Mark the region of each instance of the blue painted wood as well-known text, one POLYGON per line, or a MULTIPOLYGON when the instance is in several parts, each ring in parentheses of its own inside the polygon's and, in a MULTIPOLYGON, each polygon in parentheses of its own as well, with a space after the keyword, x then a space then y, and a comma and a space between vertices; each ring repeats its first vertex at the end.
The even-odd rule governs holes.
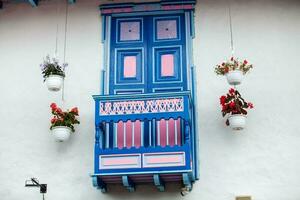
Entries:
POLYGON ((151 2, 147 3, 143 2, 139 3, 125 3, 107 4, 103 4, 99 6, 100 10, 103 15, 110 15, 116 13, 129 13, 146 12, 157 11, 178 10, 193 10, 196 2, 196 0, 184 0, 186 1, 178 0, 173 0, 171 1, 163 0, 159 2, 151 2))
POLYGON ((194 100, 194 79, 193 75, 189 68, 192 64, 191 57, 191 42, 193 31, 190 24, 192 20, 191 17, 194 7, 195 1, 174 1, 164 0, 158 3, 132 3, 101 5, 102 16, 107 16, 102 34, 106 49, 105 58, 107 58, 105 66, 107 71, 106 77, 102 74, 101 81, 107 80, 101 87, 101 91, 104 91, 103 86, 106 86, 107 95, 94 95, 95 105, 95 125, 106 124, 103 132, 103 136, 100 140, 105 140, 108 145, 97 145, 95 142, 95 165, 94 176, 108 176, 115 175, 122 176, 122 181, 124 185, 129 191, 133 191, 134 183, 130 181, 128 175, 145 174, 152 174, 153 180, 159 191, 165 190, 159 175, 169 173, 182 173, 184 184, 191 189, 195 177, 197 164, 195 162, 197 156, 196 151, 195 121, 194 100), (125 156, 135 154, 142 156, 148 153, 165 153, 178 152, 184 152, 185 158, 185 164, 181 166, 147 167, 143 167, 142 162, 140 168, 131 168, 117 169, 107 168, 99 169, 100 156, 121 155, 125 156), (169 99, 175 98, 182 99, 183 103, 183 110, 156 112, 139 112, 135 113, 125 112, 105 114, 105 112, 100 113, 100 104, 123 102, 133 102, 133 101, 146 103, 150 101, 169 99), (116 134, 113 128, 118 121, 137 120, 142 121, 144 129, 142 129, 143 146, 139 148, 133 147, 120 149, 116 147, 116 134), (156 121, 160 119, 171 119, 182 119, 181 124, 182 144, 179 146, 170 146, 162 147, 156 145, 156 121), (157 35, 156 24, 161 21, 170 19, 175 20, 177 27, 177 38, 159 40, 157 35), (140 37, 137 39, 126 41, 120 39, 120 24, 123 22, 130 22, 137 21, 140 23, 140 37), (175 55, 174 65, 174 75, 162 78, 160 68, 161 56, 165 54, 170 54, 175 55), (122 68, 125 56, 137 56, 137 76, 130 79, 123 76, 124 72, 122 68))
POLYGON ((77 1, 75 0, 68 0, 68 3, 73 4, 77 1))
POLYGON ((161 179, 159 175, 160 174, 154 174, 153 176, 154 184, 160 192, 166 191, 165 190, 165 188, 164 183, 161 179))
POLYGON ((100 191, 104 193, 107 192, 107 188, 105 183, 101 180, 101 178, 96 176, 92 176, 92 182, 94 187, 97 187, 95 188, 102 190, 100 191))
POLYGON ((128 176, 122 176, 122 181, 123 185, 129 192, 133 192, 135 191, 135 187, 134 183, 130 180, 128 176))
POLYGON ((37 7, 38 6, 38 2, 40 1, 36 0, 28 0, 28 1, 33 7, 37 7))

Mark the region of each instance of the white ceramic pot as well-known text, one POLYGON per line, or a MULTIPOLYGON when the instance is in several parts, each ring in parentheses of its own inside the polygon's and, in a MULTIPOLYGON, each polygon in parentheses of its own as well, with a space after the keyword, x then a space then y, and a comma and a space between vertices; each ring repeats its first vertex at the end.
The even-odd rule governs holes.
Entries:
POLYGON ((63 142, 68 140, 70 136, 71 132, 71 128, 70 128, 66 126, 55 126, 57 127, 53 127, 52 130, 53 136, 54 134, 55 141, 59 142, 63 142))
POLYGON ((46 84, 48 88, 48 90, 53 91, 58 91, 62 88, 63 82, 64 77, 59 75, 51 75, 47 77, 46 80, 46 84))
POLYGON ((238 70, 233 70, 235 71, 230 71, 226 74, 227 80, 230 85, 237 85, 241 84, 243 77, 243 75, 242 71, 238 70))
POLYGON ((235 114, 228 117, 229 122, 229 126, 234 130, 241 130, 245 128, 246 124, 246 116, 241 114, 235 114))

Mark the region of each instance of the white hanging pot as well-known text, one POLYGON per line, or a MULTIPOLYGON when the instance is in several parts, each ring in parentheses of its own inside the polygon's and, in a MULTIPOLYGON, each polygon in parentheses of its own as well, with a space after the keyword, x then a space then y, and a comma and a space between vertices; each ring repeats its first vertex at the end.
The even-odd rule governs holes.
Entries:
POLYGON ((68 140, 70 136, 71 132, 71 128, 70 128, 66 126, 55 126, 57 127, 53 127, 52 130, 53 136, 54 134, 55 141, 59 142, 63 142, 68 140))
POLYGON ((49 75, 46 79, 46 84, 48 88, 48 90, 53 91, 58 91, 62 88, 64 77, 59 75, 49 75))
POLYGON ((246 116, 241 114, 235 114, 228 117, 229 122, 229 126, 234 130, 241 130, 245 128, 246 124, 246 116))
POLYGON ((243 78, 243 74, 242 71, 238 70, 234 70, 232 71, 228 71, 230 72, 226 73, 227 80, 230 85, 237 85, 241 84, 243 78))

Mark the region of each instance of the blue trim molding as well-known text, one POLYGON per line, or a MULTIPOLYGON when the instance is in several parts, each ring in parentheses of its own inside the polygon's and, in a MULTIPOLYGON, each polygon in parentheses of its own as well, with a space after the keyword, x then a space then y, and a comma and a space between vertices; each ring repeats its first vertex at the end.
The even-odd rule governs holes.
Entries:
POLYGON ((182 10, 194 10, 194 6, 196 2, 196 0, 178 1, 180 0, 161 0, 160 2, 150 3, 129 3, 109 4, 104 4, 99 6, 102 15, 110 15, 120 13, 131 13, 142 12, 157 11, 161 11, 182 10))

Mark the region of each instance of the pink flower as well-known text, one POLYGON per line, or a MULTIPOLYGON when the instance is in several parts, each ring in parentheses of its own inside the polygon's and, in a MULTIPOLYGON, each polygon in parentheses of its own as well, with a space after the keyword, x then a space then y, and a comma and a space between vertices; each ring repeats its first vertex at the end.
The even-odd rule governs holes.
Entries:
POLYGON ((51 103, 50 107, 53 111, 57 109, 57 105, 55 103, 51 103))
POLYGON ((75 107, 71 109, 71 113, 72 112, 77 115, 78 115, 78 111, 79 112, 77 107, 75 107))
POLYGON ((245 65, 249 62, 247 60, 244 60, 243 64, 245 65))
POLYGON ((254 105, 253 104, 249 102, 248 104, 247 102, 248 107, 251 109, 255 108, 254 107, 254 105))

